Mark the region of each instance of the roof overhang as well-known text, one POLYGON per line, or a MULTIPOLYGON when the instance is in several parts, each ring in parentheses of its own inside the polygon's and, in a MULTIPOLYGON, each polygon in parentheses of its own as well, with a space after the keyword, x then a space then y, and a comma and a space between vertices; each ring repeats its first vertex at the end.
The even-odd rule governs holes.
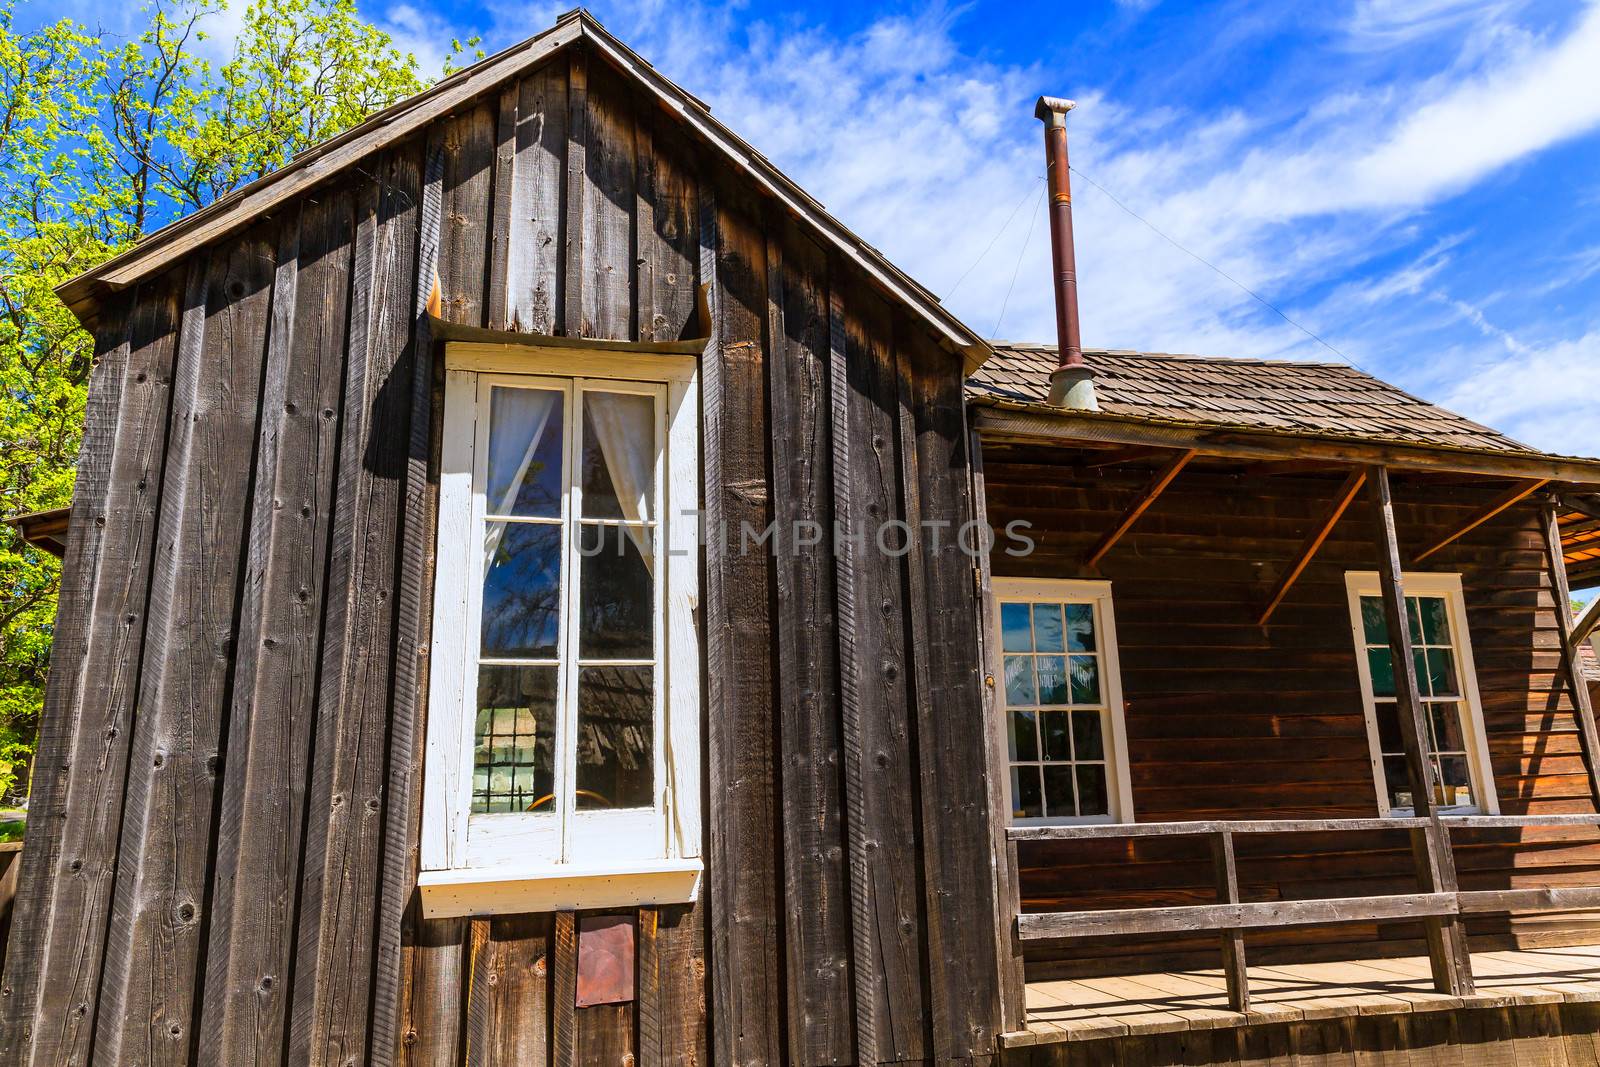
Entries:
POLYGON ((1195 449, 1199 454, 1245 459, 1310 459, 1354 465, 1380 464, 1394 469, 1472 474, 1509 478, 1538 478, 1582 486, 1600 486, 1600 460, 1554 456, 1534 451, 1477 449, 1270 430, 1213 423, 1153 419, 1095 412, 1065 411, 1041 405, 1010 402, 988 397, 971 397, 973 424, 986 440, 1065 445, 1079 443, 1195 449))
POLYGON ((101 298, 157 273, 200 246, 229 235, 381 149, 400 142, 496 86, 539 65, 578 41, 587 41, 605 59, 650 91, 662 106, 766 194, 820 234, 840 257, 860 269, 883 293, 910 308, 947 349, 960 354, 967 375, 978 369, 991 353, 990 345, 941 305, 934 296, 842 224, 767 159, 712 116, 705 105, 664 76, 609 33, 587 12, 579 8, 560 17, 553 28, 446 78, 424 92, 379 112, 361 124, 303 153, 278 170, 143 238, 132 248, 61 285, 55 292, 83 320, 91 319, 101 298))
POLYGON ((3 520, 5 524, 15 528, 26 543, 60 558, 64 556, 71 512, 70 506, 56 509, 15 515, 3 520))

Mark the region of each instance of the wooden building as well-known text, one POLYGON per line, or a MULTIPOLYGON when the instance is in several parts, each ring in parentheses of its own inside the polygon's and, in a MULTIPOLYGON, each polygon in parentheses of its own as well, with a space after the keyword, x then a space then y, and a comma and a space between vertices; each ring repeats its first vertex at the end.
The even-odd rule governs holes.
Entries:
MULTIPOLYGON (((60 291, 96 337, 98 356, 64 565, 53 665, 0 994, 0 1062, 22 1064, 680 1064, 1348 1062, 1358 1046, 1490 1054, 1530 1047, 1596 1063, 1600 984, 1481 954, 1600 941, 1579 910, 1600 905, 1595 733, 1564 598, 1563 504, 1600 487, 1600 462, 1543 455, 1347 368, 1091 352, 1099 412, 1049 405, 1050 350, 986 343, 583 11, 544 33, 449 79, 145 241, 60 291), (1389 959, 1382 986, 1328 993, 1275 967, 1389 959), (1492 987, 1495 966, 1543 979, 1533 990, 1492 987)), ((20 527, 59 541, 63 521, 30 515, 20 527)))

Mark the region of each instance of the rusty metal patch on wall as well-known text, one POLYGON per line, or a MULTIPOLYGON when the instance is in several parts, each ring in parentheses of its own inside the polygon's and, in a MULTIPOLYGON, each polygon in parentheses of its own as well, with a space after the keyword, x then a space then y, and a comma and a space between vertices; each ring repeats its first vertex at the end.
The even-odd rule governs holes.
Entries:
POLYGON ((635 998, 635 931, 631 915, 581 917, 579 923, 576 1007, 632 1002, 635 998))

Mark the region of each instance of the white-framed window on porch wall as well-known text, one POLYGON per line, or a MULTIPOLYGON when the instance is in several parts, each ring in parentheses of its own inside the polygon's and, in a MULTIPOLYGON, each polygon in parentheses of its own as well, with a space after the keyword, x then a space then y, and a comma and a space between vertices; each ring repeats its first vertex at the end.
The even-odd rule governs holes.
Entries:
MULTIPOLYGON (((1400 579, 1406 598, 1408 629, 1424 715, 1436 803, 1441 814, 1499 814, 1477 683, 1460 575, 1444 573, 1404 573, 1400 579)), ((1385 815, 1408 816, 1415 811, 1396 702, 1396 675, 1377 572, 1349 572, 1345 578, 1379 812, 1385 815)))
POLYGON ((992 582, 1001 674, 999 692, 1008 750, 1007 795, 1012 825, 1042 825, 1133 821, 1133 813, 1115 625, 1110 582, 1057 579, 994 578, 992 582))
POLYGON ((452 343, 447 352, 420 878, 424 910, 430 916, 506 913, 679 902, 695 898, 699 882, 699 657, 693 614, 698 595, 698 447, 696 365, 694 358, 452 343))

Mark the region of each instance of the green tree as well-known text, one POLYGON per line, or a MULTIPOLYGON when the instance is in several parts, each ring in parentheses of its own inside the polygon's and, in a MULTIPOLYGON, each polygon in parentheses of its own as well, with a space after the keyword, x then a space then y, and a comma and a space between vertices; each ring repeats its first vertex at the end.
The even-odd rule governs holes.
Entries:
MULTIPOLYGON (((52 292, 57 285, 117 253, 148 232, 280 167, 298 153, 428 85, 413 56, 398 49, 389 35, 361 17, 352 0, 258 0, 249 7, 224 62, 213 64, 203 30, 216 8, 156 5, 145 10, 146 26, 134 40, 110 43, 67 19, 19 32, 17 0, 0 0, 0 516, 70 504, 92 356, 92 341, 52 292)), ((42 708, 59 580, 58 561, 24 544, 11 528, 0 528, 0 794, 24 789, 42 708)), ((451 62, 477 45, 453 43, 451 62)))

